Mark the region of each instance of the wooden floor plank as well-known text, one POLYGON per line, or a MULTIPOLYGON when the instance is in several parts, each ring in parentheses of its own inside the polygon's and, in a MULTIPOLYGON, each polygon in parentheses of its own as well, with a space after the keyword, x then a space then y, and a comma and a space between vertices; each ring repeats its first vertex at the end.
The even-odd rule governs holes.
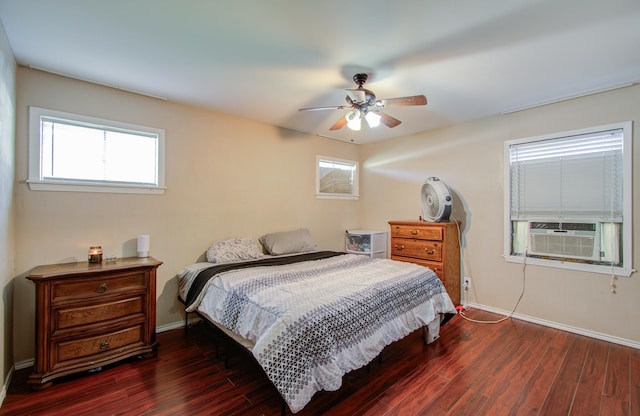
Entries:
POLYGON ((593 340, 576 335, 568 348, 567 354, 558 371, 548 394, 540 411, 541 414, 551 414, 554 412, 561 414, 568 414, 570 413, 580 378, 581 378, 588 351, 593 340))
POLYGON ((609 352, 603 395, 618 399, 623 399, 628 397, 629 391, 630 365, 630 353, 628 348, 620 345, 611 345, 609 352))
POLYGON ((526 384, 515 405, 511 410, 509 414, 526 415, 538 415, 550 391, 552 385, 567 355, 569 348, 570 340, 575 337, 573 334, 563 333, 557 338, 558 342, 550 346, 547 350, 541 361, 526 384))
POLYGON ((490 334, 490 338, 476 346, 473 350, 457 355, 453 365, 448 365, 440 374, 451 380, 450 386, 425 405, 421 412, 432 411, 445 414, 454 408, 467 410, 468 407, 479 404, 475 411, 484 405, 485 400, 479 400, 480 397, 488 397, 475 390, 474 378, 492 366, 495 359, 505 352, 518 338, 519 333, 509 320, 501 324, 491 324, 486 334, 490 334), (459 402, 468 398, 472 401, 466 404, 459 402), (468 391, 473 391, 474 395, 467 395, 468 391), (450 368, 456 368, 453 373, 450 368))
POLYGON ((575 416, 585 416, 598 415, 600 411, 602 399, 605 374, 606 370, 609 345, 592 339, 589 343, 589 349, 585 359, 573 402, 569 414, 575 416))
MULTIPOLYGON (((523 337, 523 343, 536 337, 536 342, 531 342, 529 346, 516 362, 509 366, 505 372, 496 373, 496 377, 482 381, 492 392, 486 404, 478 410, 478 415, 491 416, 499 415, 518 414, 512 410, 517 409, 518 401, 522 400, 521 396, 528 393, 528 384, 538 368, 550 367, 550 363, 544 360, 555 341, 563 336, 561 331, 536 326, 529 329, 533 336, 523 337)), ((484 387, 483 391, 488 390, 484 387)))

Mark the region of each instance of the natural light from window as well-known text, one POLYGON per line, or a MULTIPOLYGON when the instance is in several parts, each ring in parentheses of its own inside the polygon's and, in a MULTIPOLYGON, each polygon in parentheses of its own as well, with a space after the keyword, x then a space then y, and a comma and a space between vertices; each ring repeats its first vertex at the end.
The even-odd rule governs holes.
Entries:
POLYGON ((357 162, 323 157, 317 156, 317 196, 320 198, 337 198, 358 199, 358 189, 357 162))
POLYGON ((30 111, 30 149, 29 184, 32 189, 102 192, 150 193, 162 193, 164 172, 163 153, 164 134, 162 130, 126 124, 66 113, 32 107, 30 111))

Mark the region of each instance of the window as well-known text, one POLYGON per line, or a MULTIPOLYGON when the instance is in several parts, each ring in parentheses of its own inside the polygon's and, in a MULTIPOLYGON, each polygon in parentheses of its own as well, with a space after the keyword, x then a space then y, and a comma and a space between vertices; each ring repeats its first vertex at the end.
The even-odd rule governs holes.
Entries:
POLYGON ((343 160, 318 156, 316 166, 316 193, 318 198, 351 199, 358 199, 358 163, 353 161, 343 160))
POLYGON ((88 192, 138 193, 160 194, 164 192, 164 130, 128 124, 34 107, 30 107, 29 130, 29 173, 28 182, 31 190, 83 191, 88 192))
POLYGON ((628 122, 587 129, 505 142, 505 258, 509 261, 627 276, 632 272, 631 205, 632 124, 628 122))

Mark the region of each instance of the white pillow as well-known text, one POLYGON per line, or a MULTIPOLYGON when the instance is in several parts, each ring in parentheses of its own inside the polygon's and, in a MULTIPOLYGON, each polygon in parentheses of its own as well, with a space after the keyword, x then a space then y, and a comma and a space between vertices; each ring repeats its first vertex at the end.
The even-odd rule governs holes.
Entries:
POLYGON ((267 252, 272 255, 278 255, 309 252, 318 250, 318 246, 314 243, 307 228, 290 231, 271 233, 263 235, 259 240, 267 252))
POLYGON ((258 258, 263 256, 263 254, 258 248, 256 244, 252 238, 247 237, 245 238, 239 238, 217 241, 206 252, 207 261, 213 263, 229 263, 258 258))

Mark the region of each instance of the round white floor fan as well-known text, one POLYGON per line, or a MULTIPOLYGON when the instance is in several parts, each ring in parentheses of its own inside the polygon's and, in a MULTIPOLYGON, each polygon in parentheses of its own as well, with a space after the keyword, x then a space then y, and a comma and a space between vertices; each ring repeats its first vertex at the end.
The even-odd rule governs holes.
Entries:
POLYGON ((446 184, 436 177, 430 177, 425 182, 421 190, 421 198, 423 214, 423 219, 426 221, 437 222, 448 221, 451 213, 452 203, 452 198, 449 189, 446 184))

